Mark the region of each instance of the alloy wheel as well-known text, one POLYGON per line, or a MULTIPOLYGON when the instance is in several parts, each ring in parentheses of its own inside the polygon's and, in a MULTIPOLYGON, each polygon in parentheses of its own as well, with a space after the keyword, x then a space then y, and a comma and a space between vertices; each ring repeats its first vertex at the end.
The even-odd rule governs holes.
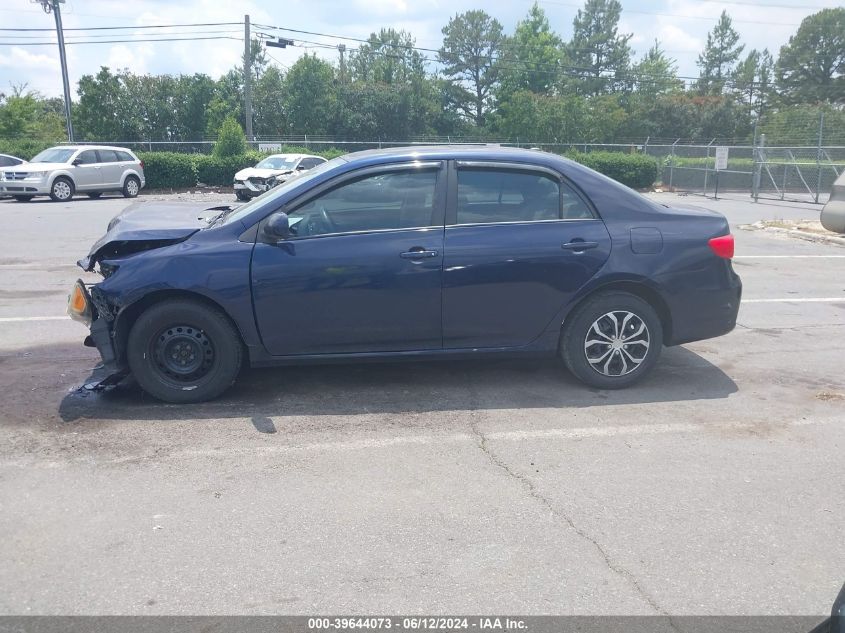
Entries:
POLYGON ((593 369, 601 375, 613 377, 624 376, 636 370, 645 359, 648 354, 650 343, 650 334, 645 322, 637 315, 627 310, 607 312, 594 321, 587 333, 584 343, 584 350, 586 358, 593 369))

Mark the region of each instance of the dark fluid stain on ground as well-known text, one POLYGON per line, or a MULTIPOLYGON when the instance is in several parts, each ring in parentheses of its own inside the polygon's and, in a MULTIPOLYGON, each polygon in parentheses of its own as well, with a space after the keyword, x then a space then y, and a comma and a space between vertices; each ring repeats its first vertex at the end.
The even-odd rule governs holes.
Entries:
POLYGON ((278 432, 271 418, 264 416, 254 416, 251 420, 254 427, 261 433, 272 434, 278 432))

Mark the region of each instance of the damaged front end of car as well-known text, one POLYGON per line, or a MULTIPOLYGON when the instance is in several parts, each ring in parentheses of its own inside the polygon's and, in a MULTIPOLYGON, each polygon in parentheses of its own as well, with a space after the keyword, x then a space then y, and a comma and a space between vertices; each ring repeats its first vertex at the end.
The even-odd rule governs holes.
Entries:
POLYGON ((129 371, 124 352, 126 339, 131 322, 132 308, 139 298, 114 281, 123 265, 142 253, 181 243, 210 223, 225 208, 198 209, 196 205, 166 205, 148 206, 139 214, 140 205, 134 205, 109 222, 106 234, 93 245, 88 255, 76 263, 86 272, 98 272, 104 279, 99 283, 87 283, 80 278, 76 281, 68 298, 67 315, 89 327, 89 334, 84 341, 85 346, 96 347, 103 361, 86 384, 86 388, 97 389, 115 384, 125 377, 129 371))

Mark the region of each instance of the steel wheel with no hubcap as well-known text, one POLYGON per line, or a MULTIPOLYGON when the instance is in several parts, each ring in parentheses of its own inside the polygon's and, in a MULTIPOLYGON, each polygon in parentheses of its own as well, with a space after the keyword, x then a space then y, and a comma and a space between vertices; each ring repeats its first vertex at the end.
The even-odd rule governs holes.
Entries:
POLYGON ((210 339, 202 330, 190 325, 175 325, 162 330, 152 343, 152 355, 157 369, 162 373, 172 379, 181 382, 192 382, 206 375, 214 364, 214 347, 210 339))
POLYGON ((650 344, 649 330, 644 321, 634 313, 626 311, 613 311, 604 314, 594 321, 588 331, 584 341, 584 353, 591 367, 597 372, 605 376, 623 376, 635 371, 646 358, 650 344))

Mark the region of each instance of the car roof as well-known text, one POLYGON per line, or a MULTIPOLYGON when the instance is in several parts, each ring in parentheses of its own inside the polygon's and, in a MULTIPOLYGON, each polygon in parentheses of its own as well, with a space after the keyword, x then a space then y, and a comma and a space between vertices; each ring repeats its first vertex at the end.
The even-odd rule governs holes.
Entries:
POLYGON ((295 153, 275 153, 277 154, 272 154, 264 158, 270 158, 279 157, 299 159, 306 158, 320 158, 326 160, 321 157, 314 155, 295 153))
POLYGON ((487 144, 476 145, 418 145, 361 151, 345 155, 344 159, 351 163, 362 164, 424 159, 439 160, 476 160, 509 161, 549 166, 572 165, 578 164, 559 155, 541 151, 487 144))
POLYGON ((12 155, 0 153, 0 156, 11 158, 18 160, 22 160, 23 161, 25 159, 12 155))
POLYGON ((118 150, 133 153, 134 155, 134 152, 128 148, 124 147, 105 145, 83 144, 85 145, 59 145, 48 149, 68 149, 76 151, 84 149, 94 149, 96 150, 101 149, 118 150))

